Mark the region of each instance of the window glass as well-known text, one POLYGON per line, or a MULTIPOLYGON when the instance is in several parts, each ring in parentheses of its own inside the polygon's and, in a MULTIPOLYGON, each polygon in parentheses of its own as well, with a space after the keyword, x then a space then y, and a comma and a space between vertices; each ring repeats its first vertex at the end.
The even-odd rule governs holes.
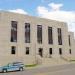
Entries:
POLYGON ((17 21, 11 21, 11 42, 17 42, 17 21))
POLYGON ((37 42, 41 44, 42 44, 42 25, 37 25, 37 42))
POLYGON ((30 24, 29 23, 25 23, 25 43, 30 43, 30 24))

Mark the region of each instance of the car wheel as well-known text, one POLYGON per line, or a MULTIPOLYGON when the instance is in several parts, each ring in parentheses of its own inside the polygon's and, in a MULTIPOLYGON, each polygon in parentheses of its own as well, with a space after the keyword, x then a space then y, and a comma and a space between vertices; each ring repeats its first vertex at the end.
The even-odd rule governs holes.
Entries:
POLYGON ((18 69, 21 71, 23 71, 23 68, 18 69))
POLYGON ((5 69, 2 71, 5 73, 8 71, 5 69))

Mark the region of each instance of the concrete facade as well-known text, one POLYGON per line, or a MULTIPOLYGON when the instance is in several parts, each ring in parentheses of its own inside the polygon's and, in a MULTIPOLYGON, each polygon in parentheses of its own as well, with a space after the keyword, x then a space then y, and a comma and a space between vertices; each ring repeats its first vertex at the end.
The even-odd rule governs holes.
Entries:
POLYGON ((65 57, 69 56, 73 56, 75 55, 74 44, 75 46, 74 38, 74 34, 70 32, 69 34, 68 29, 68 28, 66 23, 57 21, 51 20, 40 18, 24 15, 15 13, 5 12, 1 11, 0 14, 0 61, 1 61, 0 63, 1 65, 9 62, 18 61, 22 61, 27 64, 32 64, 36 63, 37 57, 38 59, 38 53, 39 55, 38 50, 39 48, 43 48, 43 57, 40 58, 46 58, 44 57, 48 58, 50 56, 49 52, 49 48, 52 48, 53 51, 51 52, 53 52, 51 56, 53 58, 60 58, 61 56, 65 57), (17 29, 17 42, 12 42, 10 41, 11 35, 11 21, 16 21, 18 22, 17 29), (25 43, 25 23, 30 23, 30 43, 25 43), (38 44, 37 41, 37 25, 42 25, 42 44, 38 44), (48 26, 52 27, 53 37, 53 43, 52 45, 48 44, 48 26), (61 28, 62 34, 62 45, 58 45, 58 37, 57 28, 61 28), (11 54, 11 46, 15 46, 16 48, 16 54, 14 55, 11 54), (69 46, 68 34, 69 35, 71 36, 71 46, 69 46), (29 47, 29 55, 27 55, 25 54, 26 48, 27 47, 29 47), (59 54, 59 48, 62 48, 62 55, 59 54), (69 49, 71 49, 71 54, 69 53, 69 49))

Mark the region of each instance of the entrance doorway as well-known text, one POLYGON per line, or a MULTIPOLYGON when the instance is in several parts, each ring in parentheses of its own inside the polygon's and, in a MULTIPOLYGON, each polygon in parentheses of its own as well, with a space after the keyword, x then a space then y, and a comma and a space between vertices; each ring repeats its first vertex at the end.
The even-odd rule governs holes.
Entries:
POLYGON ((39 48, 39 54, 42 58, 43 56, 43 48, 39 48))

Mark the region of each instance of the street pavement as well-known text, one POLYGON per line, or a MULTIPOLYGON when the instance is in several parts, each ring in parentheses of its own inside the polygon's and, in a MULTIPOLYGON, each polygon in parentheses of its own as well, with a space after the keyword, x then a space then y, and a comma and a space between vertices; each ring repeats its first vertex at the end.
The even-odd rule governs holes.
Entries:
POLYGON ((75 75, 75 64, 73 63, 71 64, 64 65, 54 66, 42 67, 38 67, 30 69, 25 69, 24 71, 18 72, 20 71, 16 72, 12 72, 4 73, 0 73, 0 75, 75 75))

